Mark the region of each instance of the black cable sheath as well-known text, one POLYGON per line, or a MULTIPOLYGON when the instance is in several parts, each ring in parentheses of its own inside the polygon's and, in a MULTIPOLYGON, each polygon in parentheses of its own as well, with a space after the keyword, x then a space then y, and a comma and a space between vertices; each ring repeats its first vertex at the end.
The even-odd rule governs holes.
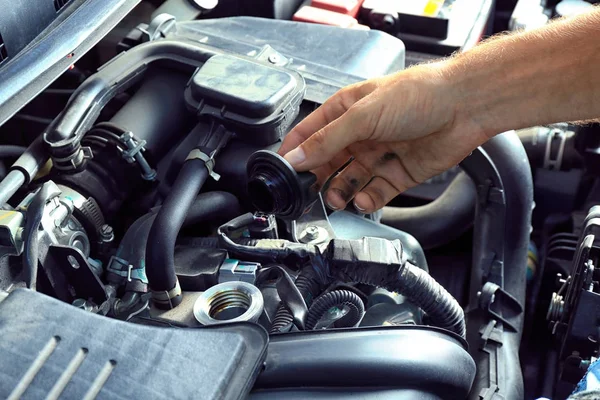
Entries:
POLYGON ((306 322, 306 330, 313 330, 319 322, 331 308, 336 307, 342 308, 347 307, 349 310, 347 315, 343 317, 344 322, 348 326, 335 326, 338 327, 353 327, 361 321, 365 311, 364 303, 358 295, 348 290, 335 290, 324 294, 317 298, 310 308, 306 322))

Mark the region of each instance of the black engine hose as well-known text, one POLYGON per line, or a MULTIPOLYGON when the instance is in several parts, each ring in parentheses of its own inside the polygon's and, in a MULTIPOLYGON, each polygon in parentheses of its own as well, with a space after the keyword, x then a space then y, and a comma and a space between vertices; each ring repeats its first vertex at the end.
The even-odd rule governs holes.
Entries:
MULTIPOLYGON (((194 201, 185 218, 183 225, 185 227, 211 222, 221 222, 230 220, 241 213, 241 206, 237 197, 227 192, 214 191, 199 194, 194 201)), ((116 256, 126 261, 136 269, 143 268, 146 264, 146 247, 150 231, 160 207, 159 207, 137 219, 129 228, 120 243, 116 256)), ((197 247, 216 248, 220 245, 216 236, 211 238, 193 238, 191 245, 197 247)), ((251 239, 247 239, 242 242, 248 245, 254 245, 256 241, 251 239)))
POLYGON ((26 148, 21 146, 11 145, 0 145, 0 159, 9 158, 13 158, 20 157, 26 150, 26 148))
POLYGON ((179 305, 182 299, 181 292, 175 271, 174 258, 174 253, 177 236, 196 197, 206 181, 214 165, 214 159, 220 150, 228 143, 231 133, 221 125, 212 124, 211 129, 201 137, 195 149, 191 151, 187 159, 184 163, 173 185, 169 194, 157 215, 150 231, 146 248, 146 273, 155 304, 159 307, 171 309, 179 305))
POLYGON ((0 206, 3 206, 22 186, 30 183, 37 174, 40 169, 47 161, 49 157, 44 146, 42 135, 30 144, 28 148, 23 152, 11 167, 9 172, 0 183, 0 206))
POLYGON ((191 159, 185 162, 167 198, 155 218, 149 233, 146 249, 146 274, 157 305, 172 308, 180 304, 181 300, 181 293, 175 272, 174 257, 174 251, 177 237, 188 212, 200 190, 208 177, 208 170, 204 161, 197 159, 191 159))
POLYGON ((38 230, 40 226, 44 212, 45 206, 48 201, 54 197, 60 195, 60 190, 51 182, 46 182, 34 196, 27 209, 25 229, 23 233, 24 241, 24 251, 22 259, 23 263, 23 270, 27 287, 36 291, 39 247, 38 236, 38 230))
MULTIPOLYGON (((296 279, 295 284, 303 298, 308 308, 310 308, 315 298, 321 291, 321 285, 318 279, 312 268, 304 268, 300 273, 296 279)), ((288 331, 291 327, 294 319, 290 310, 280 301, 269 330, 269 334, 274 334, 288 331)))
POLYGON ((415 237, 424 249, 432 249, 448 243, 457 238, 472 226, 474 219, 477 195, 475 186, 467 174, 461 172, 454 179, 445 191, 436 199, 430 203, 419 207, 384 207, 382 220, 384 224, 409 233, 415 237))
POLYGON ((313 330, 326 313, 333 307, 348 307, 349 311, 343 319, 346 326, 335 326, 338 327, 353 327, 360 322, 365 311, 364 303, 358 295, 348 290, 335 290, 324 294, 317 298, 309 310, 306 323, 306 330, 313 330))

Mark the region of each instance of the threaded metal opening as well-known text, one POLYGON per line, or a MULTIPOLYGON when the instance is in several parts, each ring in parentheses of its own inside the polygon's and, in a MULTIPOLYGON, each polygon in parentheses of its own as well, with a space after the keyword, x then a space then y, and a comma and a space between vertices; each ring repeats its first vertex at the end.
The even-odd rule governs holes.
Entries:
POLYGON ((209 300, 209 309, 208 314, 212 319, 223 321, 234 319, 244 314, 250 307, 252 301, 249 295, 239 290, 230 290, 226 291, 223 291, 216 294, 209 300))

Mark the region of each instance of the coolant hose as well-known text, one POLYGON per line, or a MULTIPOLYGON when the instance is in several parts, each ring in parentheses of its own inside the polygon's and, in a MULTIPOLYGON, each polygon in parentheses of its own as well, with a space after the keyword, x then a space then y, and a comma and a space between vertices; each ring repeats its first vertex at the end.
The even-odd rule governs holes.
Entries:
MULTIPOLYGON (((232 194, 227 192, 214 191, 210 192, 202 193, 196 197, 184 220, 183 227, 191 226, 211 222, 217 222, 228 221, 241 213, 241 206, 237 197, 232 194)), ((152 226, 160 207, 137 219, 129 228, 124 236, 116 253, 116 257, 124 260, 135 269, 143 269, 146 264, 146 250, 149 234, 152 226)), ((204 243, 194 243, 194 246, 215 248, 219 245, 217 238, 201 238, 206 239, 204 243)))
POLYGON ((204 161, 197 159, 190 159, 184 163, 169 194, 157 215, 150 230, 146 247, 146 273, 156 306, 172 309, 181 303, 181 290, 175 273, 174 252, 177 236, 184 223, 187 214, 195 199, 208 177, 208 170, 204 161))
POLYGON ((382 223, 397 229, 408 232, 415 237, 424 249, 431 249, 445 244, 457 238, 472 226, 474 219, 477 193, 475 186, 467 174, 461 172, 454 179, 445 191, 436 199, 430 203, 419 207, 383 207, 382 223))
POLYGON ((347 307, 349 310, 343 319, 347 326, 344 327, 353 327, 361 321, 365 310, 363 301, 357 294, 347 290, 335 290, 324 294, 315 300, 309 311, 307 318, 306 325, 306 330, 313 330, 330 309, 334 307, 347 307))

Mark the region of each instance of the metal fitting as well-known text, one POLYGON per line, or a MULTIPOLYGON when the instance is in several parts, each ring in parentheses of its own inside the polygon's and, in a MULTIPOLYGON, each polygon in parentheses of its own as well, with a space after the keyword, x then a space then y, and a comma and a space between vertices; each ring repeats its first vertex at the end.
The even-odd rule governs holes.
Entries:
POLYGON ((114 239, 114 232, 113 228, 109 225, 107 224, 103 224, 100 229, 99 232, 100 240, 105 243, 109 243, 113 241, 114 239))
POLYGON ((152 169, 142 153, 147 142, 143 140, 138 143, 135 139, 132 132, 125 132, 120 138, 121 142, 128 148, 122 154, 123 158, 129 163, 137 162, 141 170, 143 180, 152 181, 156 179, 157 173, 154 169, 152 169))
POLYGON ((301 233, 300 238, 300 242, 308 244, 320 244, 325 242, 329 239, 329 235, 326 229, 318 226, 311 225, 305 228, 305 230, 301 233))
POLYGON ((212 325, 241 322, 257 322, 262 314, 264 309, 264 302, 262 294, 257 287, 245 282, 238 281, 218 284, 205 291, 196 301, 194 305, 193 312, 197 321, 203 325, 212 325))
POLYGON ((563 296, 556 294, 558 293, 553 293, 552 296, 547 315, 547 320, 554 322, 558 321, 561 319, 564 312, 564 300, 563 296))

